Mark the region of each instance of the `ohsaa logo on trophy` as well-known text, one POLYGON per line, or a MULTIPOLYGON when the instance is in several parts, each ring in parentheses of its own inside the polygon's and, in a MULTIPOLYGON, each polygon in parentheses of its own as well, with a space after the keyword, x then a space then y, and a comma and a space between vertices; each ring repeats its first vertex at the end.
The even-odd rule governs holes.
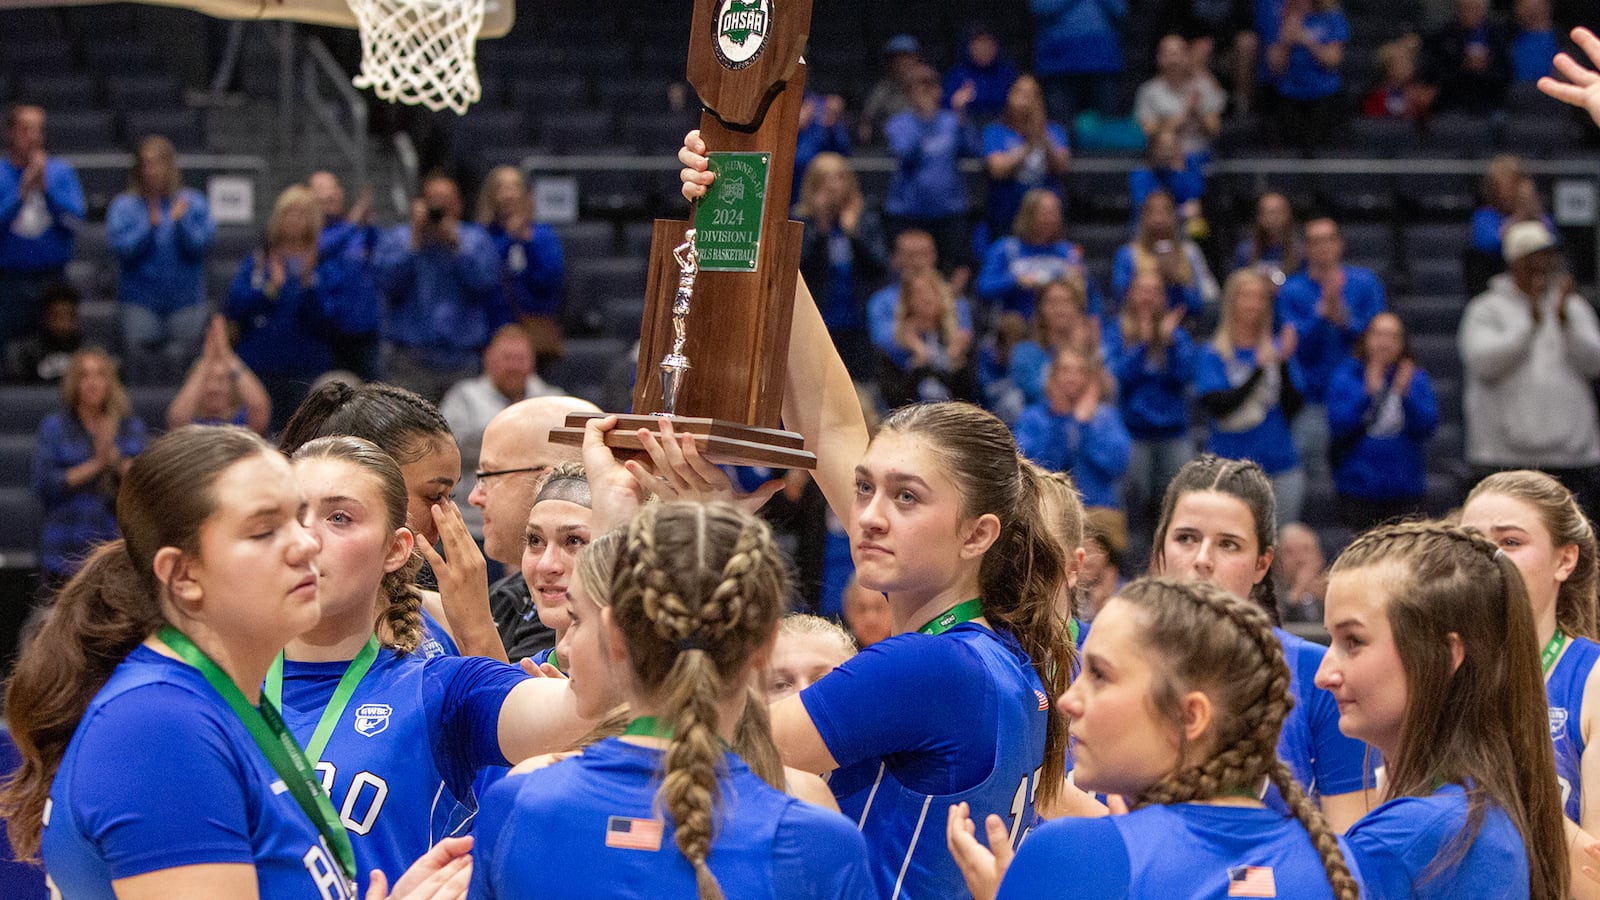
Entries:
POLYGON ((743 69, 758 59, 768 43, 773 16, 773 0, 719 0, 714 19, 714 48, 721 65, 730 70, 743 69))

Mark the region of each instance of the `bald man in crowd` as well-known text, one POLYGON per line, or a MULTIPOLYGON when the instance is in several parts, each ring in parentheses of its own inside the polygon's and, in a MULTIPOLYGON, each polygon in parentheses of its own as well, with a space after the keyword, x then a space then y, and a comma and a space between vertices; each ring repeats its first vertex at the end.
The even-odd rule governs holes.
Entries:
POLYGON ((482 511, 485 556, 506 566, 510 574, 490 586, 490 609, 510 661, 516 662, 555 645, 555 633, 542 624, 521 569, 527 519, 542 478, 558 463, 580 461, 580 448, 550 443, 549 430, 563 424, 568 414, 576 412, 601 412, 594 404, 571 396, 547 396, 528 399, 512 404, 493 417, 483 431, 477 478, 467 501, 482 511))

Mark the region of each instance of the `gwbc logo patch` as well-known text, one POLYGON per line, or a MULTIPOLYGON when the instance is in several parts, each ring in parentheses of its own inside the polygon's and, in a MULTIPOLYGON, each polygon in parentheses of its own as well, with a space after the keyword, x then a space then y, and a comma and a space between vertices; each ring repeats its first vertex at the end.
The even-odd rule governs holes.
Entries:
POLYGON ((386 730, 389 725, 392 708, 386 704, 366 704, 357 708, 354 724, 354 729, 363 736, 372 737, 386 730))

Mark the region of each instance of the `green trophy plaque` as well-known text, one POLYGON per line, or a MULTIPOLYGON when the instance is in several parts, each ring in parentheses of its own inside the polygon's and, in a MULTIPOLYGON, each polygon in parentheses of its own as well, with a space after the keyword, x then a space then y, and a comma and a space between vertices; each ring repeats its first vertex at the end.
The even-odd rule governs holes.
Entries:
MULTIPOLYGON (((803 226, 788 219, 798 121, 806 77, 801 52, 808 37, 812 0, 695 0, 686 76, 703 106, 700 129, 718 177, 710 192, 694 208, 691 221, 656 220, 654 227, 633 409, 608 436, 607 444, 623 453, 640 451, 639 428, 655 430, 663 417, 670 417, 677 432, 693 434, 702 453, 715 462, 811 469, 817 462, 798 434, 781 429, 780 421, 803 226)), ((581 444, 586 416, 579 413, 550 434, 555 443, 581 444)))
POLYGON ((700 272, 754 272, 758 270, 759 251, 770 167, 770 154, 758 152, 722 152, 709 153, 709 168, 718 175, 712 188, 697 206, 694 219, 697 236, 700 272))

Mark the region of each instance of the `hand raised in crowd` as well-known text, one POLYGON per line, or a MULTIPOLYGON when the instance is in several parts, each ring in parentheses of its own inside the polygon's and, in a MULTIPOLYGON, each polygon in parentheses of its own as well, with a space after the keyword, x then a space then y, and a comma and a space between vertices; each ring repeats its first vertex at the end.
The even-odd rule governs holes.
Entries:
POLYGON ((170 207, 170 218, 173 222, 177 222, 185 217, 190 208, 189 202, 187 196, 179 194, 170 207))
POLYGON ((959 114, 963 112, 977 96, 976 86, 969 80, 953 93, 950 99, 950 108, 959 114))
POLYGON ((1169 345, 1173 342, 1177 330, 1180 326, 1185 316, 1186 312, 1181 306, 1167 310, 1160 320, 1159 331, 1160 344, 1169 345))
POLYGON ((43 190, 46 164, 46 154, 40 149, 34 151, 30 156, 27 164, 21 176, 20 185, 20 191, 24 194, 39 192, 43 190))
POLYGON ((373 217, 374 193, 371 186, 367 185, 362 190, 355 204, 351 206, 347 213, 346 219, 353 223, 363 225, 371 224, 373 217))
POLYGON ((1403 397, 1408 391, 1416 372, 1416 367, 1414 362, 1408 359, 1402 359, 1397 366, 1393 386, 1395 393, 1403 397))
POLYGON ((1087 423, 1093 419, 1100 404, 1100 385, 1092 378, 1074 405, 1073 414, 1077 421, 1087 423))
POLYGON ((947 822, 947 843, 974 900, 993 900, 1003 877, 1013 858, 1009 832, 1000 816, 990 813, 985 822, 987 847, 976 839, 976 826, 971 818, 969 804, 962 802, 949 806, 947 822))
POLYGON ((1286 360, 1294 356, 1298 347, 1298 333, 1292 324, 1284 324, 1280 330, 1278 336, 1278 360, 1286 360))

